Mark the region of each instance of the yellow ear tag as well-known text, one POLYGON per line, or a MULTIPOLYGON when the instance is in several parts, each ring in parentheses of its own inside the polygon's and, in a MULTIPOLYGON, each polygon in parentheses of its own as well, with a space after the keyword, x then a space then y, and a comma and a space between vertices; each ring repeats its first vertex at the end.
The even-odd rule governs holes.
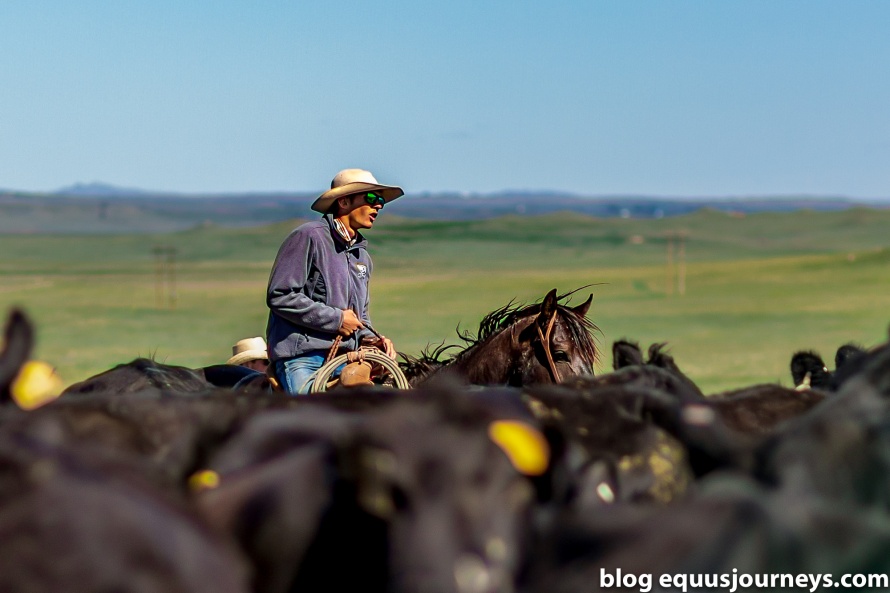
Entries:
POLYGON ((10 389, 10 394, 17 405, 24 410, 32 410, 40 407, 57 399, 63 390, 63 383, 52 367, 47 363, 39 361, 28 361, 23 365, 10 389))
POLYGON ((488 432, 490 439, 502 449, 509 459, 516 470, 527 476, 535 476, 543 474, 548 467, 550 454, 548 442, 539 431, 526 423, 515 421, 500 420, 493 422, 489 425, 488 432))
POLYGON ((188 480, 188 486, 191 491, 195 492, 199 492, 204 490, 213 489, 219 486, 220 482, 220 478, 219 474, 212 470, 204 470, 194 473, 188 480))

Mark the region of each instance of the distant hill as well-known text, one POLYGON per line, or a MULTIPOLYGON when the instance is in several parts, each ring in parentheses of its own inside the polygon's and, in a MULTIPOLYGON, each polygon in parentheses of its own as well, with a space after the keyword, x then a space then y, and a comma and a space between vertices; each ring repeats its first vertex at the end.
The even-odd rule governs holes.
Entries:
MULTIPOLYGON (((246 227, 317 216, 309 209, 316 193, 177 194, 153 192, 95 182, 74 185, 44 194, 0 190, 0 233, 161 233, 211 225, 231 227, 246 227)), ((387 211, 403 217, 436 220, 478 220, 510 215, 537 215, 565 211, 601 218, 662 218, 682 215, 704 209, 733 213, 740 216, 761 212, 784 212, 800 210, 837 211, 856 207, 889 208, 890 200, 881 203, 858 201, 842 197, 785 196, 740 198, 696 198, 684 199, 641 196, 600 196, 586 197, 556 192, 515 190, 489 194, 431 193, 409 194, 387 207, 387 211)))
MULTIPOLYGON (((425 218, 458 220, 494 217, 509 214, 532 215, 563 211, 569 211, 604 218, 618 217, 629 218, 659 218, 687 214, 704 208, 728 212, 747 214, 758 212, 783 212, 807 209, 822 211, 838 211, 860 206, 875 206, 841 197, 826 197, 788 196, 743 198, 697 198, 683 199, 640 196, 606 196, 584 197, 561 194, 518 192, 511 194, 504 193, 485 195, 433 194, 420 194, 397 204, 401 216, 425 218)), ((881 205, 890 206, 890 202, 881 205)))
POLYGON ((78 183, 58 189, 53 193, 57 195, 107 197, 115 197, 122 196, 126 197, 150 195, 153 192, 132 188, 125 188, 104 183, 98 182, 92 182, 90 183, 78 183))

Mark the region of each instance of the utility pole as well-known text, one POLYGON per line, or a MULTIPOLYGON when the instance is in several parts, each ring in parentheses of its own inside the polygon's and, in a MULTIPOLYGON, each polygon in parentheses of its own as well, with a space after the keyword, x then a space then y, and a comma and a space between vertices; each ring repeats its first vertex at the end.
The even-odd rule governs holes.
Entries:
POLYGON ((168 245, 155 245, 152 250, 155 261, 155 306, 160 309, 164 306, 165 300, 169 309, 175 309, 177 297, 176 288, 175 259, 177 251, 175 247, 168 245))
POLYGON ((176 309, 177 295, 176 286, 175 263, 175 259, 177 252, 176 248, 172 246, 168 246, 167 251, 167 265, 169 293, 169 309, 176 309))
POLYGON ((674 289, 674 234, 672 230, 667 236, 666 249, 666 293, 669 297, 673 295, 674 289))
POLYGON ((686 230, 669 231, 666 236, 666 295, 671 298, 676 291, 680 296, 684 296, 686 292, 686 239, 688 234, 686 230))
POLYGON ((164 264, 162 258, 163 249, 160 245, 155 245, 152 250, 154 256, 155 268, 155 308, 161 308, 162 302, 163 278, 163 266, 164 264))
POLYGON ((679 231, 679 240, 678 257, 679 261, 678 268, 678 291, 680 296, 685 295, 686 289, 686 251, 685 247, 686 241, 686 230, 679 231))

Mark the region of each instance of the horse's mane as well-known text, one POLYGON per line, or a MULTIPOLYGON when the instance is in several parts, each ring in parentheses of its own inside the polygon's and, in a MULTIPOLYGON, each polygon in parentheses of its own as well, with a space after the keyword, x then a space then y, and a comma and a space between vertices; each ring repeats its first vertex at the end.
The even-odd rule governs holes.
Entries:
MULTIPOLYGON (((513 299, 508 304, 484 316, 475 335, 467 331, 457 331, 458 335, 467 345, 462 351, 453 356, 449 362, 454 362, 494 336, 519 321, 540 314, 542 302, 534 303, 528 305, 518 304, 513 299)), ((562 304, 558 304, 557 309, 567 321, 567 326, 572 337, 583 356, 593 364, 597 359, 597 350, 593 334, 600 332, 599 328, 585 316, 579 314, 571 308, 562 304)), ((566 298, 569 294, 560 296, 557 300, 566 298)))
POLYGON ((449 359, 442 359, 446 351, 453 348, 459 348, 459 345, 447 345, 443 342, 435 346, 429 345, 421 351, 420 356, 416 357, 402 353, 398 353, 404 362, 399 362, 400 368, 409 380, 416 377, 422 377, 434 371, 451 360, 449 359))

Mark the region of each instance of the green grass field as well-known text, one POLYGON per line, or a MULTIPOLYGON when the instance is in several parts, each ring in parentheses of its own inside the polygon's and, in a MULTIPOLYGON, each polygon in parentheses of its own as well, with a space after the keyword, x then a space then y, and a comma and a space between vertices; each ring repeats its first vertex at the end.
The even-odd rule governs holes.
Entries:
MULTIPOLYGON (((513 299, 523 302, 539 300, 552 287, 564 293, 587 284, 596 285, 577 293, 576 303, 595 293, 590 317, 599 327, 603 355, 597 372, 609 371, 611 341, 626 336, 644 345, 666 341, 681 367, 707 392, 766 382, 791 383, 788 362, 797 349, 816 349, 831 363, 836 347, 851 340, 868 346, 886 339, 890 315, 890 211, 857 209, 832 213, 802 212, 739 217, 711 211, 657 220, 595 219, 567 213, 540 217, 507 217, 483 221, 431 222, 384 216, 368 234, 376 267, 372 284, 372 316, 376 328, 393 339, 400 351, 416 355, 426 344, 458 343, 455 327, 474 330, 483 315, 513 299), (686 294, 668 294, 668 236, 679 231, 686 234, 686 294)), ((265 283, 277 249, 295 221, 263 227, 231 229, 211 227, 158 236, 0 235, 0 310, 22 305, 38 325, 37 356, 55 365, 68 384, 139 356, 152 356, 163 362, 194 367, 226 361, 236 339, 263 334, 265 325, 265 283), (175 307, 170 308, 170 282, 159 283, 153 246, 175 246, 175 307)), ((674 278, 678 267, 678 244, 674 241, 674 278)))

